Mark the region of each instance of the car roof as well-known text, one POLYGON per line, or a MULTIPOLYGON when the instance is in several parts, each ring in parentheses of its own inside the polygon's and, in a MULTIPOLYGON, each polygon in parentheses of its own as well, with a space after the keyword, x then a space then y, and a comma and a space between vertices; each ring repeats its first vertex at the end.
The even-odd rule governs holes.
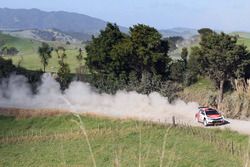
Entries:
POLYGON ((200 107, 198 108, 204 111, 209 111, 213 110, 218 111, 212 108, 206 107, 200 107))
POLYGON ((198 107, 198 109, 206 110, 210 108, 208 107, 198 107))

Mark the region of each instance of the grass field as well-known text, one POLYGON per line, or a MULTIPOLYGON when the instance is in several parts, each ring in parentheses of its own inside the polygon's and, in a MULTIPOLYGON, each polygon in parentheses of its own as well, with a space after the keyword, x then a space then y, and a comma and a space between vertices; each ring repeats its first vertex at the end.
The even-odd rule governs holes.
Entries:
POLYGON ((250 38, 239 38, 239 41, 237 41, 241 44, 245 44, 243 45, 247 46, 248 50, 250 50, 250 38))
MULTIPOLYGON (((37 51, 39 46, 41 46, 41 42, 39 41, 28 39, 13 37, 9 35, 3 34, 0 33, 0 39, 2 39, 6 42, 6 46, 12 47, 11 46, 15 47, 19 50, 19 54, 16 56, 10 56, 4 58, 8 59, 12 59, 14 64, 17 65, 22 58, 22 61, 21 66, 27 69, 32 70, 38 70, 42 69, 42 66, 40 62, 40 58, 38 56, 37 51)), ((75 74, 75 70, 78 65, 76 58, 75 58, 78 53, 78 49, 81 48, 85 48, 84 44, 77 43, 77 44, 66 45, 65 43, 59 42, 48 42, 51 46, 55 48, 59 46, 64 46, 62 47, 66 48, 68 57, 66 61, 70 66, 71 72, 75 74)), ((50 60, 47 69, 48 72, 56 72, 58 69, 58 60, 57 56, 55 52, 53 52, 52 60, 51 58, 50 60)), ((240 34, 239 43, 241 44, 245 44, 249 49, 250 47, 250 38, 248 38, 249 33, 237 33, 238 34, 240 34)), ((173 59, 178 59, 181 51, 181 47, 179 49, 171 53, 170 54, 173 59)), ((192 44, 189 48, 189 53, 190 51, 190 47, 198 45, 198 42, 192 44)), ((86 52, 84 52, 84 56, 86 56, 86 52)), ((233 33, 231 34, 236 34, 237 32, 233 33)))
POLYGON ((234 35, 238 35, 243 38, 250 38, 250 32, 233 32, 229 34, 234 35))
POLYGON ((239 167, 246 163, 246 157, 248 137, 229 131, 223 131, 216 129, 208 129, 185 127, 178 126, 174 127, 130 120, 114 120, 106 118, 101 118, 89 116, 81 116, 82 125, 77 117, 68 115, 68 116, 39 117, 35 118, 19 118, 0 116, 0 166, 84 166, 88 167, 93 166, 103 167, 120 166, 147 166, 151 167, 156 166, 174 166, 179 167, 190 166, 199 167, 204 166, 209 167, 216 166, 239 167), (232 153, 230 143, 233 143, 234 149, 232 153), (242 152, 236 148, 243 148, 242 152))
MULTIPOLYGON (((33 53, 33 54, 26 55, 22 57, 23 59, 21 63, 21 67, 23 67, 29 70, 38 70, 43 69, 42 66, 39 55, 37 53, 33 53)), ((78 61, 76 59, 76 55, 78 54, 78 50, 76 49, 72 50, 66 50, 67 57, 65 61, 65 62, 69 64, 71 72, 74 73, 76 69, 79 65, 78 61)), ((46 71, 51 72, 57 72, 57 71, 59 67, 57 54, 53 51, 52 53, 52 57, 53 58, 49 59, 49 63, 47 67, 46 66, 46 71)), ((12 59, 13 63, 16 65, 17 65, 21 58, 18 54, 17 56, 7 57, 4 58, 8 59, 12 59)), ((86 54, 84 51, 84 56, 86 56, 86 54)))
POLYGON ((5 46, 10 47, 15 47, 17 48, 19 52, 18 55, 23 55, 23 56, 35 53, 35 51, 36 53, 39 46, 40 46, 41 42, 29 39, 19 38, 4 34, 0 33, 0 39, 4 41, 5 43, 4 47, 5 46))
MULTIPOLYGON (((37 52, 39 45, 40 47, 42 42, 29 39, 20 38, 9 36, 11 35, 1 34, 0 32, 0 39, 6 42, 5 46, 12 47, 12 46, 16 47, 19 51, 18 55, 14 56, 4 56, 5 59, 12 59, 12 60, 15 65, 19 64, 20 60, 22 60, 20 66, 25 68, 29 70, 38 70, 43 69, 42 66, 40 59, 37 52)), ((66 45, 65 43, 59 42, 48 42, 52 47, 56 48, 60 46, 62 46, 67 49, 66 50, 67 57, 66 61, 69 65, 72 73, 75 73, 76 68, 78 67, 78 63, 76 59, 76 56, 78 53, 79 48, 84 48, 84 44, 76 44, 66 45)), ((50 72, 57 72, 59 66, 58 64, 58 60, 57 55, 54 51, 51 56, 53 57, 49 60, 49 64, 47 67, 47 71, 50 72)), ((84 56, 86 56, 86 54, 84 51, 84 56)))

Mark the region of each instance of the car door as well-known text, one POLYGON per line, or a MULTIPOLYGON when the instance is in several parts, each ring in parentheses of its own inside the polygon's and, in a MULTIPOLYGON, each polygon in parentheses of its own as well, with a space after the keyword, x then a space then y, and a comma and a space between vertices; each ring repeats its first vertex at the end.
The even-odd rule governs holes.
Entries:
POLYGON ((205 117, 205 113, 202 109, 200 112, 200 116, 199 120, 202 121, 203 121, 205 117))

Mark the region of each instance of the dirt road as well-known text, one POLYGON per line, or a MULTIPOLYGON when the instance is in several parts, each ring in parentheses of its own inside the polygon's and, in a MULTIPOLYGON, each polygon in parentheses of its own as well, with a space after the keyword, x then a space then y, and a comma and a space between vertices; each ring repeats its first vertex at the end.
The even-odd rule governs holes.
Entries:
MULTIPOLYGON (((170 110, 164 112, 164 111, 159 112, 155 111, 154 113, 143 110, 139 112, 133 113, 129 112, 125 112, 121 113, 122 112, 113 113, 105 112, 105 108, 102 112, 101 110, 96 112, 87 112, 82 109, 68 108, 67 110, 55 109, 25 109, 5 108, 0 108, 0 115, 9 115, 21 117, 44 116, 51 116, 61 114, 68 114, 71 112, 81 113, 100 116, 105 116, 115 118, 127 119, 129 118, 134 119, 151 121, 159 123, 172 123, 172 119, 174 115, 177 124, 183 124, 200 127, 204 127, 201 123, 197 123, 194 118, 195 111, 180 111, 174 111, 170 112, 170 110)), ((242 134, 250 135, 250 121, 246 121, 233 119, 229 119, 225 118, 229 123, 225 125, 205 127, 206 128, 218 128, 223 129, 227 128, 233 130, 231 131, 236 131, 242 134)))

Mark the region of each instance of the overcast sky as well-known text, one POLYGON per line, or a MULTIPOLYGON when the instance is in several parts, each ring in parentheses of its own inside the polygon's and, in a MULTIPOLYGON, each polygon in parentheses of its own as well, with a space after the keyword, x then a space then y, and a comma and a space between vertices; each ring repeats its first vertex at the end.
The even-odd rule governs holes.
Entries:
POLYGON ((115 22, 120 25, 129 27, 130 26, 139 23, 143 23, 160 29, 164 29, 176 27, 185 27, 194 28, 209 27, 213 29, 228 31, 233 31, 237 30, 250 31, 250 0, 0 0, 0 7, 17 8, 36 8, 47 11, 65 11, 81 13, 102 19, 106 21, 115 22))

